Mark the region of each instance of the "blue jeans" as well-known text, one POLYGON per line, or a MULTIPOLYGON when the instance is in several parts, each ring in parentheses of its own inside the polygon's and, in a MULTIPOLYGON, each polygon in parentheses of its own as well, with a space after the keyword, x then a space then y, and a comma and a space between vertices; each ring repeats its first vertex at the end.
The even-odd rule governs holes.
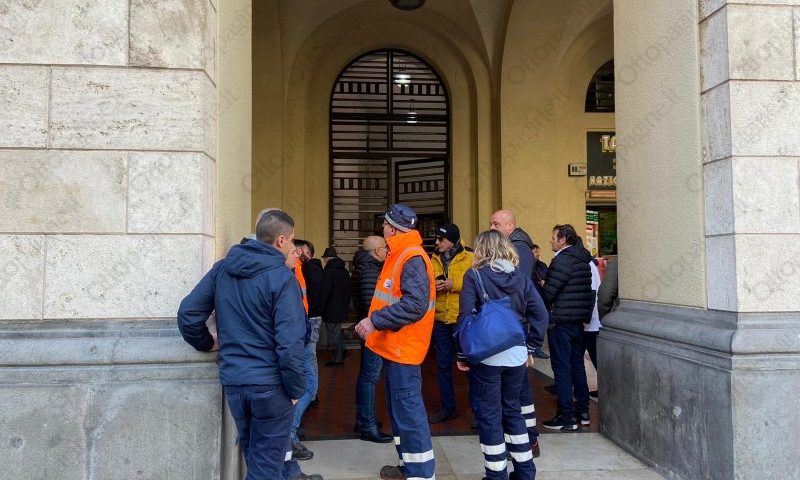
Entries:
POLYGON ((292 443, 298 443, 297 431, 301 422, 304 413, 311 401, 315 398, 318 388, 318 380, 316 350, 316 342, 310 342, 305 349, 304 368, 306 376, 306 390, 303 396, 300 398, 295 406, 295 412, 293 421, 291 425, 290 438, 292 443))
POLYGON ((291 447, 289 433, 294 411, 291 401, 281 386, 259 386, 237 387, 225 386, 225 396, 237 429, 238 441, 247 465, 247 475, 244 480, 278 479, 291 480, 299 478, 302 473, 297 462, 290 458, 291 447))
POLYGON ((456 408, 456 404, 453 380, 453 366, 456 360, 456 356, 455 339, 453 335, 456 329, 456 324, 445 324, 444 322, 434 321, 433 338, 437 368, 437 377, 440 393, 442 409, 447 412, 454 412, 456 408))
POLYGON ((521 411, 520 396, 527 370, 525 366, 509 367, 490 366, 482 364, 470 364, 469 381, 475 405, 475 414, 478 425, 478 433, 482 451, 484 455, 486 478, 490 480, 505 480, 509 478, 507 469, 506 450, 510 453, 517 479, 522 480, 534 480, 536 473, 525 419, 521 411))
POLYGON ((584 362, 583 325, 579 324, 553 324, 548 331, 548 339, 550 350, 552 368, 554 373, 557 396, 557 414, 570 417, 589 412, 589 402, 587 381, 584 362))
POLYGON ((435 462, 427 415, 422 398, 421 387, 421 369, 419 365, 408 365, 384 360, 385 380, 385 393, 396 449, 401 460, 406 478, 415 478, 428 479, 434 477, 435 469, 435 462))
POLYGON ((356 421, 359 428, 363 430, 377 428, 375 414, 375 399, 376 385, 379 379, 382 366, 382 361, 381 357, 365 347, 363 341, 361 344, 361 353, 360 368, 356 386, 356 421))

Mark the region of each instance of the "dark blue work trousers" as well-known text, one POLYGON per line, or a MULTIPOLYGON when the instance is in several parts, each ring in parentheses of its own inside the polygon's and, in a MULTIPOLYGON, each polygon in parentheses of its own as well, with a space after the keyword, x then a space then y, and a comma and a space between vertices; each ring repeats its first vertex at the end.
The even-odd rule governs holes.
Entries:
POLYGON ((239 444, 247 465, 247 475, 244 480, 294 480, 300 477, 302 472, 297 462, 291 459, 290 429, 294 415, 294 407, 281 386, 243 386, 237 387, 225 386, 225 397, 237 428, 239 444))
POLYGON ((517 480, 534 480, 536 472, 530 441, 519 401, 524 377, 528 376, 525 365, 513 367, 490 366, 482 364, 470 364, 469 379, 478 427, 479 441, 484 455, 486 478, 490 480, 505 480, 509 478, 507 467, 506 450, 510 453, 517 480))
POLYGON ((427 415, 422 398, 421 387, 421 369, 419 365, 410 365, 397 363, 384 358, 385 382, 385 389, 388 411, 391 422, 395 444, 406 478, 413 478, 421 480, 434 479, 435 469, 434 456, 427 415))

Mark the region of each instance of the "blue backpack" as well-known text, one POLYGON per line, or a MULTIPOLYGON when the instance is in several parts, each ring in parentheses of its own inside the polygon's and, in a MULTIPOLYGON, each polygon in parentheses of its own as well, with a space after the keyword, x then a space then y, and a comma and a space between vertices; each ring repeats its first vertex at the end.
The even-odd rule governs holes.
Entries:
POLYGON ((472 268, 482 293, 483 303, 466 316, 458 323, 457 334, 462 352, 467 358, 469 363, 476 364, 494 355, 513 347, 526 345, 526 340, 523 328, 512 308, 509 296, 493 300, 489 298, 478 270, 472 268))

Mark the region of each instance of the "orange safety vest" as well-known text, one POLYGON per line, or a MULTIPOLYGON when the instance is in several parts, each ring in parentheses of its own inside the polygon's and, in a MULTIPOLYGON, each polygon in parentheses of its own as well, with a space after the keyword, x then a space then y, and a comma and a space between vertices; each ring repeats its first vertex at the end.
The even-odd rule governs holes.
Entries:
POLYGON ((309 307, 308 303, 307 294, 307 289, 305 279, 302 272, 302 265, 300 260, 298 259, 295 266, 294 272, 298 282, 301 288, 302 294, 302 300, 305 310, 306 314, 308 314, 309 307))
POLYGON ((366 338, 366 346, 377 355, 397 363, 416 365, 422 364, 428 350, 434 322, 436 293, 433 270, 429 257, 422 247, 422 240, 418 231, 412 231, 394 236, 387 239, 390 252, 384 264, 378 279, 370 306, 369 315, 376 311, 399 302, 402 296, 401 287, 401 278, 404 265, 411 258, 419 256, 424 260, 429 280, 430 292, 428 310, 419 321, 403 327, 396 331, 390 330, 375 331, 366 338))

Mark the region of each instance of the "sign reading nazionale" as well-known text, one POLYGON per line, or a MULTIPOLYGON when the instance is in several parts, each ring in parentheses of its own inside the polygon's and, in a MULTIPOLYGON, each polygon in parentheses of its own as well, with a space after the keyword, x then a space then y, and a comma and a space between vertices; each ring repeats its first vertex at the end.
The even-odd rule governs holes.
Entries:
POLYGON ((587 132, 587 190, 616 190, 616 139, 615 132, 587 132))

